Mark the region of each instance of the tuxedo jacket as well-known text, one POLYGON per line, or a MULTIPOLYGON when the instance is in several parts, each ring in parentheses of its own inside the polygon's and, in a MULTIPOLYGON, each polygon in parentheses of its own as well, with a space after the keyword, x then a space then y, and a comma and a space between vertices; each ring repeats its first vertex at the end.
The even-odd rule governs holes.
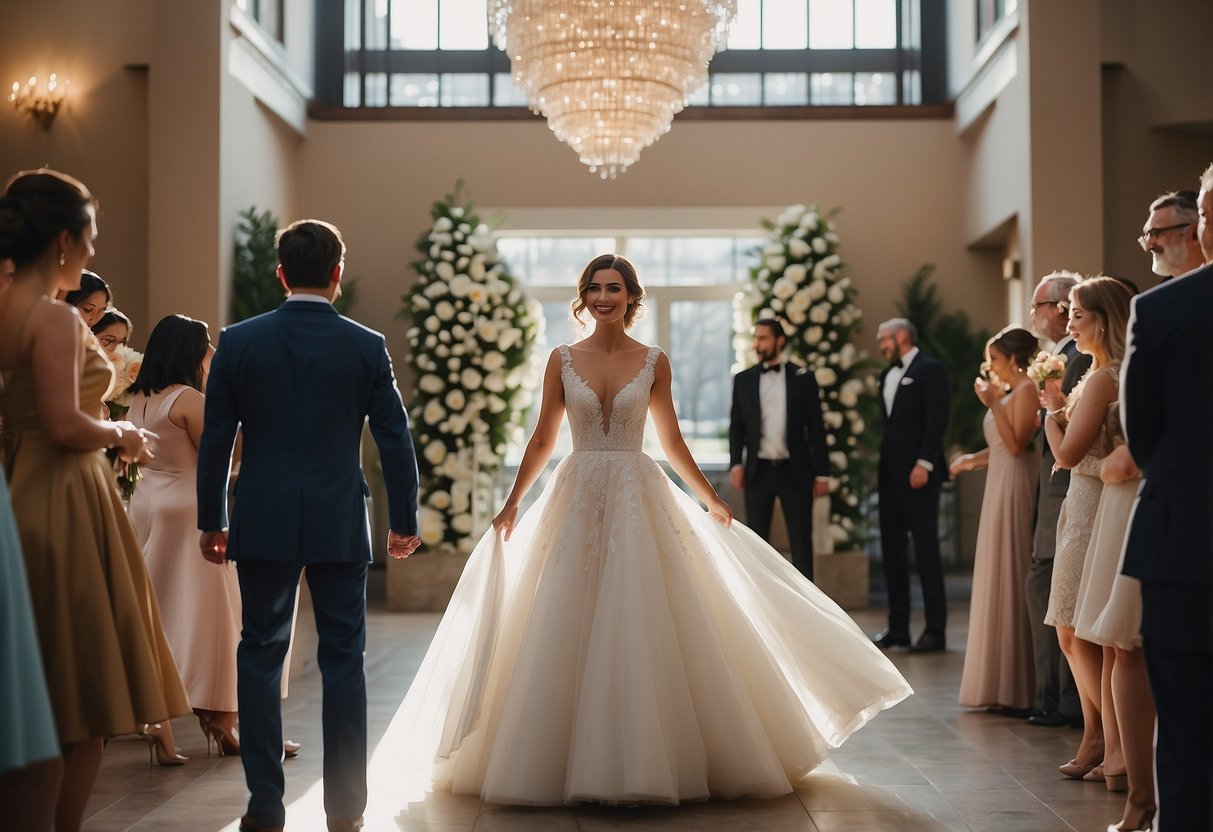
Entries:
POLYGON ((301 300, 284 302, 278 309, 223 329, 213 360, 206 391, 204 429, 198 450, 198 525, 204 532, 228 528, 227 487, 231 454, 238 427, 243 432, 242 457, 230 520, 228 554, 229 558, 299 563, 372 561, 366 502, 370 492, 361 467, 360 446, 363 428, 367 421, 380 453, 391 529, 403 535, 416 535, 418 478, 412 438, 383 335, 338 314, 330 304, 301 300))
MULTIPOLYGON (((786 386, 787 422, 786 438, 792 470, 798 482, 809 488, 817 477, 828 477, 830 473, 825 430, 818 386, 812 371, 785 362, 782 372, 786 386)), ((762 431, 761 399, 759 390, 762 367, 760 363, 737 374, 734 378, 729 436, 730 465, 744 464, 748 482, 756 475, 762 431)))
POLYGON ((881 414, 885 417, 880 459, 880 478, 883 483, 893 485, 908 484, 910 472, 921 458, 934 466, 929 479, 934 484, 948 477, 942 442, 947 423, 950 404, 949 380, 943 365, 920 350, 900 380, 891 411, 886 413, 883 395, 884 381, 892 367, 881 372, 879 390, 881 414))
POLYGON ((1209 592, 1213 557, 1213 496, 1210 485, 1213 469, 1213 353, 1210 340, 1213 329, 1213 265, 1185 277, 1163 283, 1133 299, 1120 388, 1121 416, 1129 449, 1144 478, 1132 520, 1122 570, 1148 584, 1202 584, 1209 592))

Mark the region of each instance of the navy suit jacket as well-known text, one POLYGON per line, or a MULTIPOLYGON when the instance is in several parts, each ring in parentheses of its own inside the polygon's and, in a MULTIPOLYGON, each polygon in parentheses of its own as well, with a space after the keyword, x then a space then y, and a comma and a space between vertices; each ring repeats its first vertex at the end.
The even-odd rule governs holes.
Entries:
MULTIPOLYGON (((812 371, 785 362, 782 373, 786 384, 787 421, 786 441, 793 472, 798 482, 806 487, 811 487, 816 477, 830 477, 830 470, 819 389, 812 371)), ((730 465, 745 464, 747 482, 752 482, 756 474, 762 431, 760 388, 761 365, 756 365, 734 376, 730 429, 730 465)))
POLYGON ((880 478, 883 484, 908 487, 909 474, 919 459, 932 463, 934 470, 929 474, 932 483, 948 479, 948 471, 942 441, 947 426, 950 403, 949 381, 943 365, 920 350, 906 370, 897 389, 891 411, 886 414, 883 396, 883 386, 890 367, 882 372, 877 394, 880 398, 880 412, 885 417, 880 459, 880 478))
POLYGON ((1149 584, 1196 585, 1210 591, 1213 550, 1213 495, 1210 484, 1213 471, 1213 349, 1209 344, 1213 328, 1213 265, 1193 274, 1164 283, 1133 299, 1120 391, 1121 413, 1128 447, 1144 478, 1126 546, 1123 571, 1149 584))
POLYGON ((387 493, 390 529, 404 535, 417 535, 418 477, 413 442, 383 335, 338 314, 330 304, 301 300, 285 302, 276 310, 223 329, 214 357, 206 391, 205 418, 198 459, 198 525, 205 532, 228 528, 227 487, 232 449, 238 427, 242 432, 242 459, 233 502, 228 543, 228 558, 303 563, 372 561, 366 499, 370 492, 361 467, 360 446, 363 427, 367 422, 379 450, 387 493))

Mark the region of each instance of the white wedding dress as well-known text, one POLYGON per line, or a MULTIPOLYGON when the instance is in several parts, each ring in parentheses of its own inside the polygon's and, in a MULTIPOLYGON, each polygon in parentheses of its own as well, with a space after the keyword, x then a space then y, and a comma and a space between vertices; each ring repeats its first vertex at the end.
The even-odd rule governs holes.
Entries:
POLYGON ((441 624, 390 730, 411 769, 432 780, 434 787, 505 804, 554 805, 580 802, 672 804, 715 797, 780 796, 874 715, 913 693, 903 677, 843 611, 762 540, 738 522, 724 529, 669 480, 657 464, 640 450, 658 348, 651 347, 643 370, 615 396, 606 427, 599 399, 573 370, 567 347, 561 346, 562 379, 575 450, 558 465, 547 487, 504 544, 490 529, 473 552, 441 624))

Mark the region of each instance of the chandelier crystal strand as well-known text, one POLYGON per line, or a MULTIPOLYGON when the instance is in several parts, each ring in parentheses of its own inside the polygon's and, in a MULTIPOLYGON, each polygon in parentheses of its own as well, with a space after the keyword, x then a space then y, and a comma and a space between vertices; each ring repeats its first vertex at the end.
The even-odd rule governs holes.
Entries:
POLYGON ((706 83, 708 62, 723 46, 735 14, 735 0, 492 0, 490 22, 496 43, 511 59, 513 80, 526 95, 533 111, 544 116, 555 136, 575 149, 583 163, 603 178, 614 178, 638 159, 639 153, 669 131, 673 117, 686 106, 689 96, 706 83))

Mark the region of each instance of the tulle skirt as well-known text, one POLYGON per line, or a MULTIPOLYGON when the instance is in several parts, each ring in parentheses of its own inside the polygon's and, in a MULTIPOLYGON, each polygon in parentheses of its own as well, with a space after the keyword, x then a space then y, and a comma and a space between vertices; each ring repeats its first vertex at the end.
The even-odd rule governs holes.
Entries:
POLYGON ((672 483, 650 458, 636 451, 579 451, 567 456, 506 544, 490 530, 475 549, 422 664, 390 731, 406 754, 405 766, 431 779, 436 787, 508 804, 652 803, 785 794, 861 725, 913 693, 906 681, 845 613, 759 537, 739 523, 724 529, 672 483))

